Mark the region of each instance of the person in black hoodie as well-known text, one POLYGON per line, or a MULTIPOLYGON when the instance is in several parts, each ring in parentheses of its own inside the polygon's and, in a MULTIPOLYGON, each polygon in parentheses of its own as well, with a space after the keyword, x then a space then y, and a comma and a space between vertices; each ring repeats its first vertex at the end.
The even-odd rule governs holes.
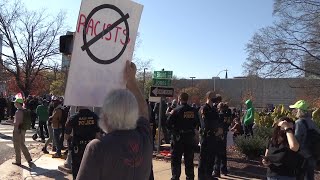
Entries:
POLYGON ((3 119, 4 121, 5 113, 5 108, 7 108, 7 104, 6 100, 3 96, 1 92, 0 95, 0 123, 3 119))
POLYGON ((286 117, 282 117, 279 121, 274 124, 274 130, 273 135, 269 142, 266 150, 265 155, 262 160, 263 165, 268 166, 267 175, 267 180, 295 180, 299 173, 299 168, 304 169, 299 165, 303 164, 304 158, 300 155, 297 152, 300 146, 297 140, 294 135, 293 127, 294 123, 290 118, 286 117))

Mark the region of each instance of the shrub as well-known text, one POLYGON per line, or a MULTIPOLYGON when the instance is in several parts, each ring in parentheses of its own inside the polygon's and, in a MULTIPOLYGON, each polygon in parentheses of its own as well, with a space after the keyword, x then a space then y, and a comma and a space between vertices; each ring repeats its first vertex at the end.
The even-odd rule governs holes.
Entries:
POLYGON ((256 126, 258 127, 254 128, 254 136, 257 136, 267 140, 271 138, 272 137, 273 129, 273 128, 266 127, 260 126, 256 126))
POLYGON ((235 145, 236 145, 238 150, 245 155, 250 159, 253 159, 259 157, 259 156, 264 154, 266 148, 267 142, 266 138, 264 138, 257 136, 250 137, 246 137, 243 135, 235 138, 235 145))

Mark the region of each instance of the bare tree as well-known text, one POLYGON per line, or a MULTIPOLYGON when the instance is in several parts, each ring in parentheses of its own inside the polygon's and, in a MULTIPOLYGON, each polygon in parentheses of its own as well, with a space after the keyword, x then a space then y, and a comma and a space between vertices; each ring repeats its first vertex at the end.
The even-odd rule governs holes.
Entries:
POLYGON ((3 40, 5 48, 2 54, 3 58, 3 62, 2 64, 5 70, 15 77, 18 86, 25 96, 29 95, 32 85, 34 81, 41 71, 49 69, 57 54, 59 54, 59 36, 65 32, 64 23, 65 18, 64 13, 60 12, 54 17, 48 15, 45 10, 35 11, 26 10, 25 7, 19 0, 12 2, 7 1, 0 5, 0 33, 4 35, 4 40, 3 40))
POLYGON ((265 77, 285 77, 307 75, 311 75, 320 76, 319 67, 320 69, 320 1, 310 0, 275 0, 273 14, 276 19, 273 25, 268 27, 263 28, 256 32, 248 44, 246 48, 248 55, 247 61, 243 64, 246 74, 257 75, 265 77))

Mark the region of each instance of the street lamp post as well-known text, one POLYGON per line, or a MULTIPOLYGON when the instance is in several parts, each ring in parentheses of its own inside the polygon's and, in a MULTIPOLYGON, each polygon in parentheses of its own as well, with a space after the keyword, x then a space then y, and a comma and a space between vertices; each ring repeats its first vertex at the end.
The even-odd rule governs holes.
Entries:
POLYGON ((143 79, 143 95, 145 95, 145 71, 149 68, 144 68, 143 79))
POLYGON ((214 83, 214 91, 216 91, 215 79, 218 77, 219 77, 220 74, 225 71, 227 72, 228 70, 226 68, 225 70, 221 70, 217 75, 216 77, 213 77, 214 83))

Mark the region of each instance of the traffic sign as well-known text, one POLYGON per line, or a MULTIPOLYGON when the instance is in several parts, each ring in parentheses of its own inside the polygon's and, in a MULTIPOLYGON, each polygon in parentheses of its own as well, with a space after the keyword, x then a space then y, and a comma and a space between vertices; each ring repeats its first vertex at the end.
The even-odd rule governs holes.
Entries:
POLYGON ((172 82, 172 80, 170 79, 153 79, 153 85, 156 86, 171 86, 172 82))
POLYGON ((157 79, 171 79, 173 74, 173 71, 154 71, 154 78, 157 79))
POLYGON ((157 87, 153 86, 151 87, 150 96, 153 97, 173 97, 174 93, 174 88, 172 87, 157 87))

